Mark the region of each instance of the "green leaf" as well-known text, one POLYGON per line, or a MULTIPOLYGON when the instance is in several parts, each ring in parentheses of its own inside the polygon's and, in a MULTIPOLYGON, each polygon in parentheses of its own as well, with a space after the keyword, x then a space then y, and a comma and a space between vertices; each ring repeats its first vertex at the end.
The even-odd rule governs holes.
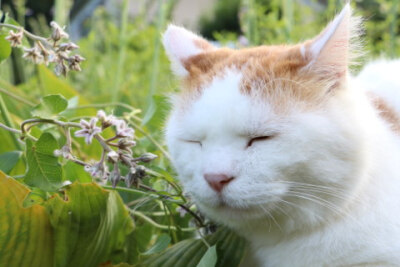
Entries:
POLYGON ((69 161, 67 161, 67 163, 63 166, 64 174, 65 172, 64 179, 64 180, 68 180, 72 182, 77 181, 81 182, 82 183, 88 183, 92 182, 92 178, 89 173, 84 170, 84 167, 73 162, 69 161))
POLYGON ((0 154, 0 170, 4 172, 5 173, 9 174, 10 172, 18 162, 22 154, 22 152, 20 151, 10 151, 12 152, 7 152, 0 154))
POLYGON ((161 252, 162 251, 167 248, 171 241, 171 237, 169 235, 165 234, 161 234, 158 238, 154 245, 147 251, 141 254, 146 255, 148 255, 161 252))
POLYGON ((38 205, 34 205, 28 208, 23 208, 22 203, 29 192, 28 188, 11 178, 6 176, 3 172, 0 172, 0 262, 0 266, 38 267, 41 266, 53 266, 54 250, 52 235, 52 231, 48 215, 44 207, 38 205))
POLYGON ((207 251, 203 256, 197 266, 198 267, 214 267, 217 261, 217 252, 216 247, 215 245, 207 249, 207 251))
POLYGON ((35 107, 32 111, 32 116, 43 118, 53 118, 57 116, 58 114, 66 109, 68 105, 68 102, 62 95, 59 94, 55 95, 50 95, 46 96, 41 99, 41 103, 35 107))
POLYGON ((45 191, 53 191, 61 186, 62 178, 62 170, 61 166, 58 162, 58 158, 54 156, 54 152, 58 147, 56 139, 49 133, 43 133, 36 143, 28 139, 26 142, 27 172, 24 180, 26 184, 37 187, 45 191))
POLYGON ((0 171, 0 266, 37 267, 51 266, 62 267, 72 266, 96 267, 115 258, 126 250, 127 236, 133 231, 133 222, 129 214, 117 192, 104 190, 96 184, 83 184, 75 183, 65 188, 62 195, 55 194, 41 205, 34 204, 23 207, 22 204, 29 194, 35 193, 0 171))
POLYGON ((100 263, 108 261, 111 257, 116 258, 116 255, 124 253, 127 236, 133 231, 133 222, 117 191, 106 191, 94 183, 86 184, 75 183, 67 187, 63 196, 56 195, 45 203, 46 208, 50 217, 51 224, 54 229, 54 236, 55 266, 77 266, 94 267, 99 265, 100 263))
POLYGON ((8 35, 4 34, 0 34, 0 62, 1 62, 6 59, 11 55, 11 51, 12 51, 10 43, 4 38, 8 35))
MULTIPOLYGON (((197 266, 208 250, 208 248, 201 239, 187 239, 176 244, 162 252, 146 258, 140 262, 139 266, 148 267, 176 267, 197 266)), ((218 258, 215 266, 219 267, 223 267, 227 266, 232 267, 239 266, 242 259, 245 253, 246 247, 246 241, 228 229, 222 228, 215 233, 206 237, 205 239, 210 246, 215 246, 218 241, 218 246, 216 247, 218 258)), ((211 259, 213 254, 212 250, 207 257, 211 259)))

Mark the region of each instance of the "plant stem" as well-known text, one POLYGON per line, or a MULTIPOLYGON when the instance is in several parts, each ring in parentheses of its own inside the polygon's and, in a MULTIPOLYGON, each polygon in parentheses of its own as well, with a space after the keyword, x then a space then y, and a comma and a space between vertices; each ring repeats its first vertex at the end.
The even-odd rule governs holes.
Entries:
POLYGON ((18 30, 22 29, 24 33, 24 35, 35 41, 39 41, 43 43, 47 46, 52 47, 52 46, 47 40, 47 39, 33 34, 29 32, 22 27, 21 26, 17 26, 10 24, 0 23, 0 27, 6 27, 11 29, 18 30))
MULTIPOLYGON (((1 123, 0 124, 0 128, 2 128, 10 132, 15 134, 19 134, 22 135, 22 132, 20 130, 13 128, 7 126, 1 123)), ((27 135, 27 137, 34 141, 36 141, 38 140, 34 137, 30 135, 27 135)), ((20 142, 19 140, 18 138, 18 142, 20 142)))
POLYGON ((188 232, 197 231, 197 228, 178 228, 174 226, 166 225, 162 225, 156 222, 147 216, 142 213, 138 211, 132 210, 130 210, 130 213, 134 216, 140 217, 142 219, 151 224, 155 227, 160 229, 167 230, 179 231, 188 232))
POLYGON ((6 89, 0 88, 0 92, 20 102, 30 106, 32 107, 36 105, 32 103, 19 96, 8 91, 6 89))

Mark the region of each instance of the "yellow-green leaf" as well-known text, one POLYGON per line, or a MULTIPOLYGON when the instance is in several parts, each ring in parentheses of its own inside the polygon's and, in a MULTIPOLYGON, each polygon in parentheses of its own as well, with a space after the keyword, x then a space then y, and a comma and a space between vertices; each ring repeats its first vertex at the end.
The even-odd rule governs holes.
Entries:
POLYGON ((49 200, 44 204, 50 216, 51 225, 54 227, 55 253, 55 265, 60 267, 71 266, 94 267, 115 257, 119 254, 123 253, 126 243, 126 237, 133 231, 133 222, 119 195, 116 191, 106 191, 94 183, 86 184, 73 183, 65 189, 63 197, 56 195, 49 200))
POLYGON ((11 46, 9 42, 5 39, 6 35, 7 34, 0 34, 0 62, 6 59, 10 56, 11 52, 11 46))
POLYGON ((66 109, 68 105, 68 101, 61 95, 60 94, 56 94, 54 95, 50 95, 46 96, 41 99, 41 103, 35 107, 32 111, 32 116, 43 118, 53 118, 57 116, 58 114, 66 109))
POLYGON ((6 175, 0 171, 0 262, 0 266, 37 267, 52 266, 54 253, 52 235, 53 231, 47 214, 45 208, 39 205, 34 205, 29 208, 23 208, 22 204, 29 191, 29 189, 6 175))

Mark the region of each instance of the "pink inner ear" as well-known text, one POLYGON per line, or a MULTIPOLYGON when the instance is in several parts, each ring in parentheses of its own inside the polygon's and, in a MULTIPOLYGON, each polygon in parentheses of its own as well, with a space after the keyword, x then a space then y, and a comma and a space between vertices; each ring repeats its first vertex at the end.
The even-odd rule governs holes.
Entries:
POLYGON ((351 11, 349 4, 346 5, 341 12, 323 31, 317 38, 307 45, 308 50, 311 55, 310 67, 314 66, 320 68, 328 67, 330 68, 335 67, 340 68, 334 72, 342 73, 347 69, 350 45, 351 11))

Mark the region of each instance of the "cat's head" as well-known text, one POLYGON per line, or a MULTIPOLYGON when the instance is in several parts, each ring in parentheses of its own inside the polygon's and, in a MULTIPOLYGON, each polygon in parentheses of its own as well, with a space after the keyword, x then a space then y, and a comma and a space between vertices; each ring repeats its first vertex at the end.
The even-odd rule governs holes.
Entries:
POLYGON ((173 98, 173 110, 166 129, 166 140, 181 182, 194 199, 202 211, 215 220, 236 227, 240 227, 268 219, 270 214, 304 218, 304 223, 317 222, 327 213, 332 213, 336 206, 342 205, 358 183, 350 178, 357 175, 364 160, 361 149, 365 140, 361 135, 363 123, 359 121, 360 114, 353 91, 348 88, 348 66, 351 56, 351 39, 354 32, 350 7, 348 4, 317 38, 297 45, 266 46, 237 50, 226 48, 217 48, 202 38, 180 27, 170 25, 164 35, 163 42, 174 72, 181 80, 181 92, 173 98))

